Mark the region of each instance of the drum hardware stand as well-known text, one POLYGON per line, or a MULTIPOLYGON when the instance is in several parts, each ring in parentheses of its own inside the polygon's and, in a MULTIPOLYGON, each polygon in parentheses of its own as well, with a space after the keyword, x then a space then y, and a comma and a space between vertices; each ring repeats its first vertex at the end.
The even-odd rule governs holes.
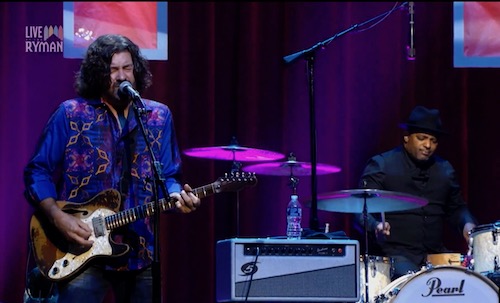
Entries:
MULTIPOLYGON (((239 190, 237 190, 236 193, 236 237, 239 237, 240 231, 239 232, 240 221, 240 217, 239 219, 240 213, 240 199, 239 190)), ((242 166, 241 162, 240 162, 233 160, 233 165, 231 171, 232 173, 239 172, 240 172, 241 166, 242 166)))
MULTIPOLYGON (((236 193, 236 237, 239 237, 240 233, 240 199, 239 190, 237 190, 236 193)), ((233 174, 238 173, 241 171, 242 163, 238 161, 236 161, 236 150, 232 148, 232 157, 233 155, 231 173, 233 174)), ((235 137, 232 137, 231 141, 230 146, 238 146, 238 143, 235 137)))
MULTIPOLYGON (((296 195, 297 193, 297 187, 299 180, 298 178, 294 176, 293 171, 293 165, 291 165, 290 168, 290 181, 289 185, 292 189, 292 195, 296 195)), ((288 162, 295 162, 296 160, 296 158, 293 152, 290 152, 288 158, 287 157, 288 162)))
MULTIPOLYGON (((292 192, 290 198, 291 200, 291 196, 296 195, 297 195, 297 188, 299 181, 299 180, 295 175, 294 177, 293 169, 294 165, 290 166, 290 181, 288 185, 292 190, 292 192)), ((295 156, 291 151, 288 158, 287 157, 288 162, 291 162, 296 161, 296 157, 295 156)), ((302 235, 302 231, 301 229, 301 233, 302 235)))
POLYGON ((290 177, 290 181, 289 185, 292 189, 292 195, 296 195, 297 193, 296 188, 297 190, 297 185, 299 181, 299 179, 291 174, 290 177))
POLYGON ((364 224, 363 224, 365 240, 364 264, 365 294, 365 303, 369 303, 369 294, 368 263, 368 230, 367 223, 368 219, 367 198, 368 193, 364 193, 363 196, 363 216, 364 224))

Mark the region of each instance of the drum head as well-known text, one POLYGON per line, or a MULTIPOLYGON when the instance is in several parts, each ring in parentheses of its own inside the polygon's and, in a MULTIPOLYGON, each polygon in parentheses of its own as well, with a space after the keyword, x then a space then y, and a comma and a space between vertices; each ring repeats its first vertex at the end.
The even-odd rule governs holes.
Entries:
MULTIPOLYGON (((389 257, 382 256, 368 255, 368 261, 370 262, 387 263, 392 265, 393 261, 393 259, 389 257)), ((360 262, 364 262, 364 255, 360 255, 360 262)))
POLYGON ((500 232, 500 221, 497 221, 497 222, 489 224, 487 224, 479 225, 472 229, 470 234, 473 236, 476 234, 483 233, 481 232, 491 231, 496 233, 500 232))
POLYGON ((479 274, 461 267, 455 266, 438 266, 438 267, 427 269, 417 273, 404 284, 391 302, 398 303, 416 302, 423 303, 446 303, 450 302, 457 303, 499 303, 498 287, 490 280, 479 274))

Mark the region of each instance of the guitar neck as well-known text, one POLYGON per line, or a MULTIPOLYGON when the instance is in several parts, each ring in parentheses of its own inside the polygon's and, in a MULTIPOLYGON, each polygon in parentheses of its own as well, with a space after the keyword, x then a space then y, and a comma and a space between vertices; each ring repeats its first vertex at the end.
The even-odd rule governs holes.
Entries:
MULTIPOLYGON (((141 219, 154 215, 155 207, 155 202, 148 202, 148 203, 131 208, 106 217, 104 222, 109 230, 117 228, 134 222, 141 219)), ((193 194, 200 198, 204 198, 211 195, 216 193, 219 185, 215 182, 198 188, 193 189, 193 194)), ((167 199, 163 198, 158 201, 158 205, 161 212, 172 210, 175 208, 176 199, 170 197, 167 199)))
MULTIPOLYGON (((216 181, 207 185, 193 189, 192 193, 200 198, 204 198, 210 195, 224 191, 236 191, 246 186, 252 186, 257 183, 257 179, 255 173, 235 172, 227 173, 216 181)), ((111 230, 153 215, 155 211, 155 202, 148 202, 148 203, 134 207, 106 217, 105 218, 99 217, 94 218, 93 226, 95 230, 103 231, 104 228, 111 230)), ((167 211, 175 208, 176 199, 171 197, 158 200, 158 204, 160 211, 167 211)))

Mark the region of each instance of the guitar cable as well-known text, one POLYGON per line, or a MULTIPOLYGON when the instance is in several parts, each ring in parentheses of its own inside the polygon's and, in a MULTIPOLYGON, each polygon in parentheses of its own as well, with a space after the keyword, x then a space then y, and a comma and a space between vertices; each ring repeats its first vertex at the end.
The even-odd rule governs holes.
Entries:
POLYGON ((40 302, 53 303, 57 302, 58 293, 56 283, 51 281, 44 276, 43 275, 37 265, 29 272, 31 257, 32 259, 33 244, 29 242, 29 247, 26 262, 26 276, 25 280, 26 282, 24 294, 23 303, 40 302), (43 299, 42 301, 39 299, 43 299))
MULTIPOLYGON (((253 269, 248 282, 248 285, 246 293, 244 302, 247 302, 248 300, 249 295, 251 286, 253 280, 253 276, 256 271, 254 270, 253 269)), ((256 248, 256 254, 254 262, 253 261, 254 266, 257 266, 257 262, 260 252, 260 248, 258 245, 256 248)))

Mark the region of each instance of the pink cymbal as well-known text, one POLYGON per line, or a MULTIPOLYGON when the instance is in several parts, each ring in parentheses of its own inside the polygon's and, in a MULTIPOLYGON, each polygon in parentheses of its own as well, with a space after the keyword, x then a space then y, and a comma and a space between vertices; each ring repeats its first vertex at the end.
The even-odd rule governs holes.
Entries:
MULTIPOLYGON (((242 170, 248 172, 254 172, 258 174, 280 176, 310 176, 312 173, 312 164, 310 163, 294 161, 288 160, 290 161, 282 162, 264 163, 251 165, 243 167, 242 170)), ((340 172, 341 168, 332 165, 321 163, 316 163, 316 174, 319 175, 335 173, 340 172)))
POLYGON ((227 146, 205 147, 188 149, 183 152, 188 156, 210 159, 244 162, 274 161, 285 157, 285 155, 280 153, 275 152, 261 149, 249 148, 236 145, 229 145, 227 146))

